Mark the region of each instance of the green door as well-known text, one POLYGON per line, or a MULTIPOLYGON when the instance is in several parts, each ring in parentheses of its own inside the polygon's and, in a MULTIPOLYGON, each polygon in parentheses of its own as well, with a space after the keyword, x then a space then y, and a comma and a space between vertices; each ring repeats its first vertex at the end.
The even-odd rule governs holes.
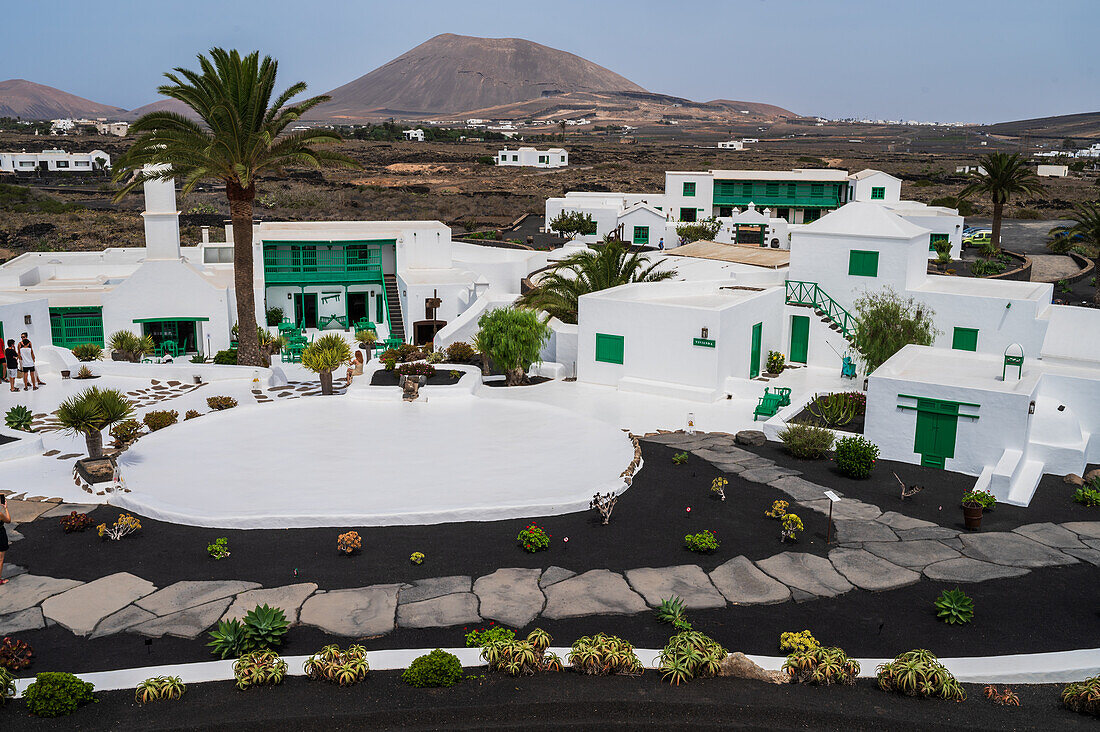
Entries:
POLYGON ((761 341, 762 331, 762 323, 756 323, 752 329, 752 335, 750 359, 750 378, 755 378, 759 375, 760 371, 761 341))
POLYGON ((791 329, 791 339, 789 360, 794 363, 807 364, 809 325, 809 316, 792 316, 791 329))
POLYGON ((927 399, 918 399, 914 451, 922 456, 922 465, 941 468, 945 467, 945 459, 954 457, 958 417, 958 403, 927 399))

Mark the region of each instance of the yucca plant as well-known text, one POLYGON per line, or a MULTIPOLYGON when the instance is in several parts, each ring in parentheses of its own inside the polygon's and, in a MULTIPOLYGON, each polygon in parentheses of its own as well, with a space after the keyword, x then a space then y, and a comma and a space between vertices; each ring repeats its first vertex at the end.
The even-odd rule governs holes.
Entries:
POLYGON ((937 615, 940 620, 949 624, 965 624, 972 621, 974 614, 974 601, 957 587, 950 590, 944 590, 934 603, 937 610, 937 615))
POLYGON ((178 699, 186 692, 186 686, 180 677, 168 676, 160 676, 145 680, 135 688, 135 702, 139 704, 145 704, 152 701, 178 699))
POLYGON ((837 647, 823 647, 819 646, 794 652, 788 656, 783 668, 796 683, 805 683, 829 685, 834 684, 853 684, 860 673, 860 666, 858 662, 849 658, 843 650, 837 647))
POLYGON ((100 458, 103 454, 102 430, 131 417, 135 411, 132 404, 119 390, 90 387, 62 402, 57 411, 57 421, 70 433, 80 433, 84 435, 90 459, 100 458))
POLYGON ((230 657, 238 657, 252 649, 251 640, 246 628, 238 619, 220 621, 216 629, 209 632, 211 641, 206 645, 212 649, 212 653, 223 659, 230 657))
POLYGON ((961 702, 966 698, 965 690, 948 670, 941 664, 936 656, 927 650, 917 649, 899 655, 891 662, 880 665, 877 669, 878 686, 885 691, 892 691, 911 696, 934 697, 961 702))
POLYGON ((324 396, 333 394, 332 383, 332 372, 349 362, 351 355, 350 347, 342 335, 330 333, 321 336, 311 343, 302 351, 301 362, 304 367, 318 374, 321 385, 321 392, 324 396))
POLYGON ((660 654, 658 669, 663 674, 662 678, 672 684, 678 685, 694 678, 716 676, 720 670, 722 662, 728 654, 727 650, 711 638, 697 631, 686 631, 673 636, 660 654))
POLYGON ((32 432, 33 413, 28 407, 21 405, 15 405, 8 410, 5 415, 5 422, 6 426, 12 429, 21 431, 32 432))
POLYGON ((102 349, 99 345, 91 343, 87 343, 74 346, 71 350, 74 356, 81 362, 88 362, 98 360, 102 357, 102 349))
POLYGON ((120 330, 110 335, 108 339, 108 346, 113 352, 117 352, 130 362, 139 362, 143 356, 153 353, 155 349, 155 344, 151 336, 147 335, 139 336, 130 331, 120 330))
POLYGON ((276 652, 269 650, 260 650, 241 656, 233 665, 234 674, 237 680, 238 688, 245 689, 251 686, 264 685, 276 685, 282 682, 288 669, 287 663, 276 652))
POLYGON ((266 604, 255 607, 244 616, 244 625, 252 648, 270 648, 280 645, 290 626, 283 610, 279 608, 273 608, 266 604))

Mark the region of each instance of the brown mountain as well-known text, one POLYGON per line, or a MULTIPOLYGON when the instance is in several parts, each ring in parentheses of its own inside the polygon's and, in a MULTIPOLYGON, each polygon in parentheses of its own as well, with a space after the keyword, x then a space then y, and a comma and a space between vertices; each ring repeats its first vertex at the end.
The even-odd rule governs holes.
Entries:
POLYGON ((539 98, 545 94, 565 92, 645 91, 642 87, 607 69, 575 55, 522 39, 493 39, 442 33, 369 73, 329 92, 331 101, 315 109, 310 117, 316 119, 348 120, 391 115, 441 114, 493 107, 539 98))
POLYGON ((0 82, 0 116, 17 117, 28 120, 46 120, 62 118, 90 118, 105 117, 116 121, 126 110, 118 107, 102 104, 47 86, 21 79, 12 79, 0 82))
POLYGON ((133 121, 146 114, 153 112, 166 111, 178 113, 192 119, 198 119, 198 115, 187 105, 177 100, 168 98, 161 98, 156 101, 131 110, 124 115, 122 119, 128 121, 133 121))
POLYGON ((1100 111, 1005 122, 983 126, 983 130, 992 134, 1017 136, 1025 133, 1037 138, 1081 138, 1081 142, 1094 142, 1096 138, 1100 138, 1100 111))

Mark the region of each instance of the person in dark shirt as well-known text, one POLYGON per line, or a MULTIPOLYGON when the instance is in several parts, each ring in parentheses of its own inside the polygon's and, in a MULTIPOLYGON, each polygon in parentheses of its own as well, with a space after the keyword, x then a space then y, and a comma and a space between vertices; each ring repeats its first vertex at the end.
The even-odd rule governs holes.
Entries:
POLYGON ((11 392, 18 392, 15 386, 15 379, 19 368, 18 353, 15 347, 15 343, 14 339, 8 339, 4 353, 6 370, 11 392))

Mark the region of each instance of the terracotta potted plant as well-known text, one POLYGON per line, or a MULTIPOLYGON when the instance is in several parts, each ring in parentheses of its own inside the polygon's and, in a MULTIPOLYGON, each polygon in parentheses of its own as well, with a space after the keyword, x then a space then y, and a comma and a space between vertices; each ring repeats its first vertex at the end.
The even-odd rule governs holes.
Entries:
POLYGON ((963 495, 961 505, 963 509, 965 528, 971 531, 979 531, 981 527, 982 517, 985 510, 994 506, 997 500, 989 490, 970 490, 963 495))

